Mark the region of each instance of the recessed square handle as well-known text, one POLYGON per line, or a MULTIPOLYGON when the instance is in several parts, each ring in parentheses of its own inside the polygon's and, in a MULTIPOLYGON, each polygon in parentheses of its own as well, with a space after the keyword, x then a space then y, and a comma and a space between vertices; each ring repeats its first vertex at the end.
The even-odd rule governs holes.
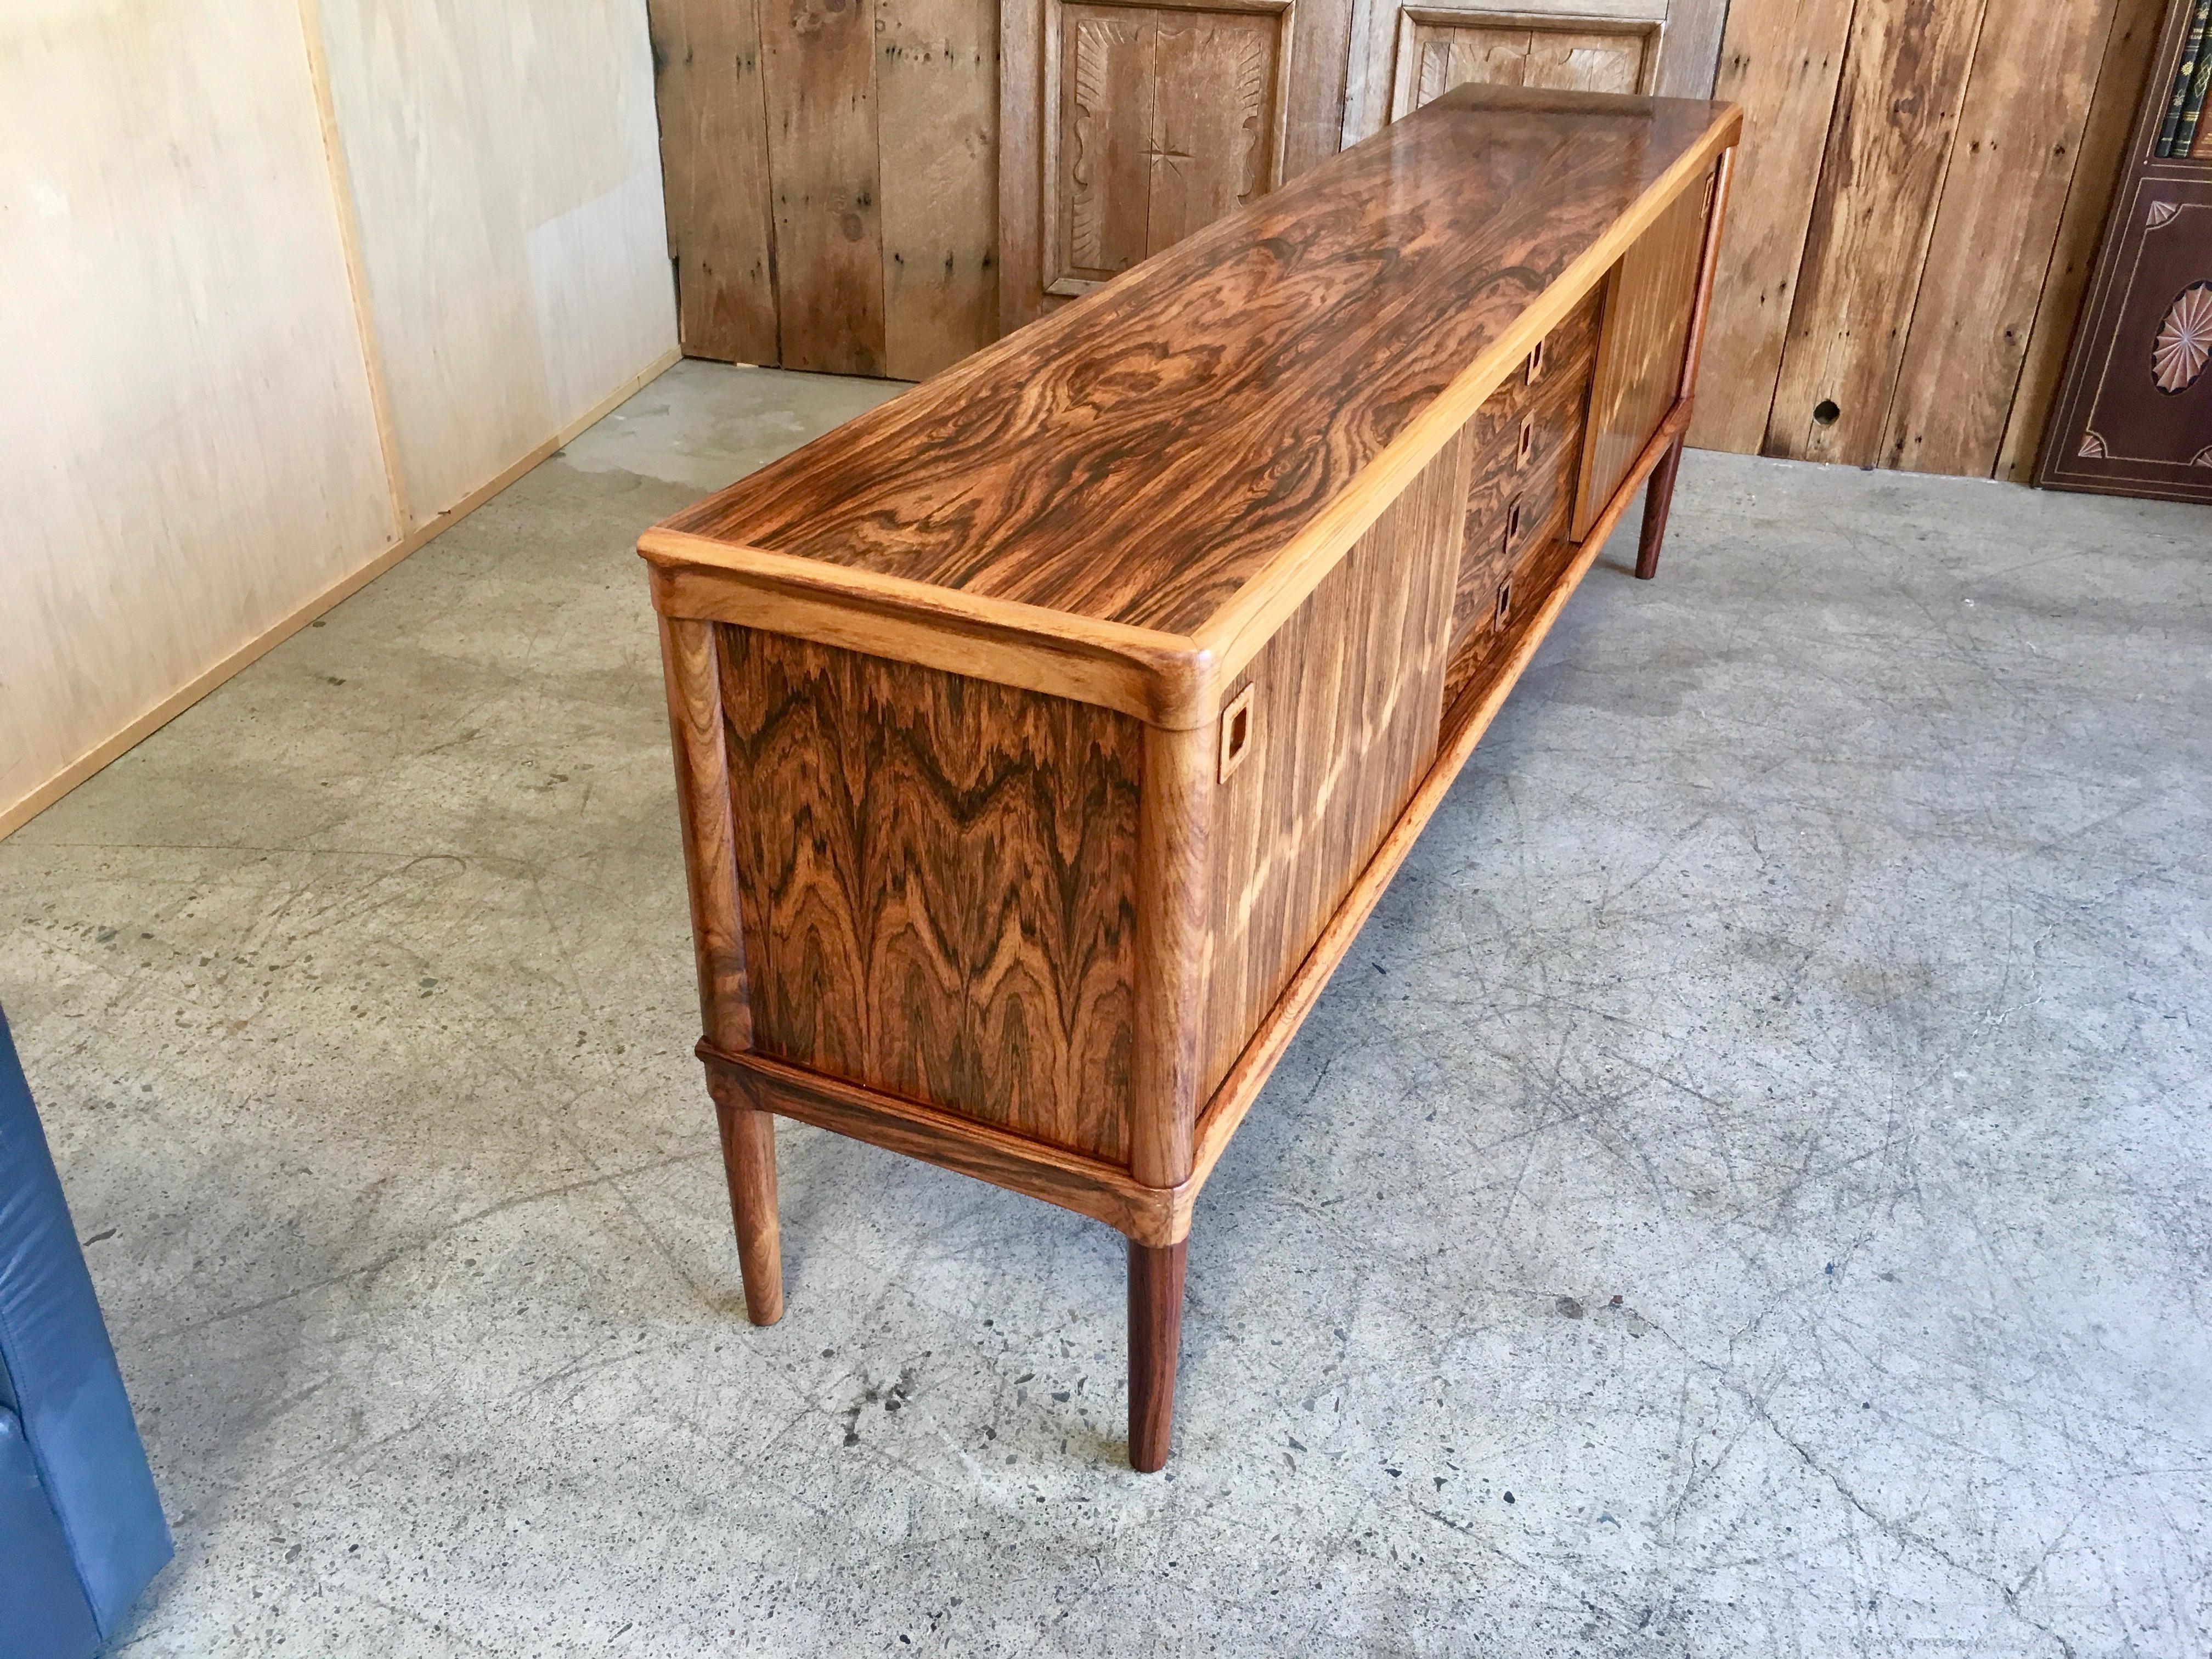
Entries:
POLYGON ((1249 685, 1224 708, 1221 723, 1218 778, 1225 783, 1252 750, 1254 730, 1254 705, 1256 685, 1249 685))

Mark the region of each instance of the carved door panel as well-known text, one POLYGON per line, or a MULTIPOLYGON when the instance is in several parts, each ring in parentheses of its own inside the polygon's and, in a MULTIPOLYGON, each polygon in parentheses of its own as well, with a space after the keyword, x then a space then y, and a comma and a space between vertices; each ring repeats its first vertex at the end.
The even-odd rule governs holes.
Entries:
POLYGON ((1338 136, 1351 0, 1009 0, 1001 15, 1000 323, 1009 329, 1085 292, 1275 186, 1334 149, 1338 136))
POLYGON ((1458 85, 1468 82, 1554 89, 1705 97, 1711 94, 1726 0, 1442 0, 1431 4, 1407 3, 1405 0, 1359 0, 1353 23, 1342 143, 1353 143, 1458 85))

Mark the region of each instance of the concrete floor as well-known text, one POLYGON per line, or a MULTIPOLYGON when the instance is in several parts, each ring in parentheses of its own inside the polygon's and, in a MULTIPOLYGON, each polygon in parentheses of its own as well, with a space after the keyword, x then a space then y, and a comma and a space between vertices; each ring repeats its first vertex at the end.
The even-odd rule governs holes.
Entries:
POLYGON ((1098 1225, 803 1127, 782 1134, 788 1316, 768 1333, 746 1327, 702 1085, 675 812, 638 529, 884 390, 690 364, 0 846, 0 974, 179 1543, 118 1651, 185 1655, 756 1654, 2202 1655, 2212 1649, 2212 514, 1974 483, 1692 456, 1662 580, 1638 585, 1611 549, 1430 830, 1206 1190, 1193 1238, 1177 1454, 1164 1479, 1122 1466, 1121 1249, 1098 1225))

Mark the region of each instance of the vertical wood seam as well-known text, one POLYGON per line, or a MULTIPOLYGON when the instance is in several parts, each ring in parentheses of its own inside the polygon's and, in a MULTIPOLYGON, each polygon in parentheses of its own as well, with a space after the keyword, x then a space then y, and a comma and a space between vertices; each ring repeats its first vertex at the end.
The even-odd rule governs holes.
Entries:
POLYGON ((414 527, 401 470, 389 395, 376 343, 374 317, 357 221, 328 71, 317 0, 296 0, 312 94, 317 108, 325 161, 325 175, 331 185, 350 298, 394 526, 394 538, 404 538, 414 527))
MULTIPOLYGON (((1789 358, 1790 343, 1796 335, 1800 309, 1805 303, 1804 267, 1813 229, 1818 217, 1833 156, 1833 145, 1824 136, 1820 164, 1815 177, 1813 191, 1814 210, 1808 216, 1793 266, 1790 314, 1783 333, 1783 348, 1777 359, 1775 382, 1769 393, 1767 415, 1762 430, 1759 453, 1766 457, 1778 454, 1773 433, 1781 383, 1789 358)), ((1843 49, 1823 128, 1824 134, 1832 136, 1858 43, 1859 0, 1854 0, 1844 33, 1843 49)))
POLYGON ((2116 0, 2108 0, 2106 29, 2094 56, 2100 72, 2092 81, 2082 113, 2081 131, 2076 135, 2065 190, 2060 197, 2057 213, 2052 223, 2050 250, 2037 285, 2034 307, 2028 313, 2021 337, 2019 359, 2006 399, 2004 425, 1999 433, 1987 477, 2002 480, 2006 470, 2007 442, 2019 414, 2017 407, 2030 364, 2030 350, 2050 297, 2050 289, 2061 254, 2069 209, 2079 184, 2088 125, 2115 31, 2120 27, 2121 8, 2116 0))
MULTIPOLYGON (((1911 299, 1883 399, 1876 453, 1877 464, 1892 448, 1899 397, 1925 288, 1927 262, 1948 188, 1960 132, 1978 66, 1990 0, 1979 0, 1973 39, 1966 54, 1966 70, 1957 89, 1953 128, 1945 148, 1942 167, 1929 207, 1911 274, 1911 299)), ((1901 457, 1901 443, 1894 453, 1901 457)))
MULTIPOLYGON (((2064 352, 2087 306, 2094 276, 2094 266, 2111 221, 2111 201, 2097 214, 2092 238, 2086 243, 2086 267, 2075 300, 2075 313, 2039 408, 2022 408, 2023 400, 2033 394, 2027 376, 2038 365, 2037 344, 2051 299, 2051 285, 2067 252, 2066 238, 2080 191, 2101 187, 2103 178, 2085 178, 2083 169, 2096 135, 2098 110, 2107 94, 2107 80, 2124 66, 2113 60, 2133 15, 2130 0, 2113 0, 2108 29, 2092 85, 2068 188, 2059 210, 2051 252, 2023 348, 2021 368, 1999 440, 1991 475, 1997 479, 2031 483, 2037 477, 2064 381, 2064 352)), ((2124 159, 2139 116, 2143 88, 2138 86, 2130 98, 2119 148, 2124 159)), ((2148 17, 2150 26, 2145 76, 2156 60, 2162 27, 2148 17)), ((2110 181, 2115 200, 2124 180, 2118 176, 2110 181)))
POLYGON ((877 314, 883 332, 877 356, 879 375, 888 377, 890 343, 890 288, 887 268, 891 251, 883 233, 883 191, 884 176, 879 88, 880 57, 878 0, 867 0, 867 61, 868 119, 872 131, 869 147, 874 155, 876 169, 872 205, 876 216, 878 258, 876 263, 877 314))
POLYGON ((769 69, 767 40, 761 16, 762 0, 746 0, 752 9, 757 70, 763 79, 762 99, 762 156, 763 164, 764 224, 770 305, 774 329, 775 367, 781 368, 786 356, 783 320, 783 303, 775 208, 775 173, 773 118, 765 82, 769 69))

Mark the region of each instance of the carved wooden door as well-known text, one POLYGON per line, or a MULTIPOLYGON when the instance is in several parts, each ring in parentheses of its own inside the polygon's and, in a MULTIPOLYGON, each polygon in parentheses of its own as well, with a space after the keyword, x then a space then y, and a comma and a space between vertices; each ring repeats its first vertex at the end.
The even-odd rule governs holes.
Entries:
POLYGON ((1093 288, 1333 153, 1337 149, 1352 0, 1009 0, 1001 13, 1000 325, 1009 329, 1093 288))
POLYGON ((2193 25, 2197 8, 2175 0, 2150 74, 2048 433, 2037 482, 2048 488, 2212 503, 2212 122, 2204 121, 2204 80, 2180 65, 2190 58, 2185 24, 2193 25), (2175 118, 2194 101, 2197 118, 2175 131, 2175 118))
POLYGON ((1465 82, 1554 89, 1705 97, 1711 93, 1727 0, 1358 0, 1353 26, 1342 142, 1353 143, 1465 82))

